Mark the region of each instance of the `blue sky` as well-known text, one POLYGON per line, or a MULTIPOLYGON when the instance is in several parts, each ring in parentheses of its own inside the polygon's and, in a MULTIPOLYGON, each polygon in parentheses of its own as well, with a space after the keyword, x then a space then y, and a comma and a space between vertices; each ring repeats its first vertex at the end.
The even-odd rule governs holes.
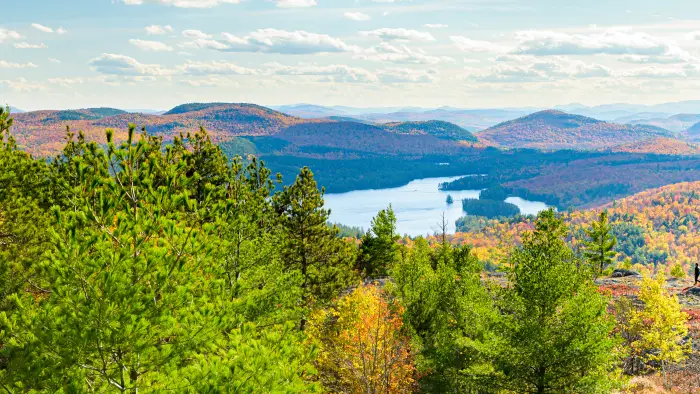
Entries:
POLYGON ((464 108, 546 106, 576 102, 592 105, 619 102, 647 104, 700 98, 700 2, 693 0, 602 1, 500 0, 22 0, 3 3, 4 18, 0 23, 0 101, 25 110, 107 106, 131 109, 166 109, 183 102, 204 101, 248 102, 275 105, 306 102, 325 105, 438 107, 445 105, 464 108))

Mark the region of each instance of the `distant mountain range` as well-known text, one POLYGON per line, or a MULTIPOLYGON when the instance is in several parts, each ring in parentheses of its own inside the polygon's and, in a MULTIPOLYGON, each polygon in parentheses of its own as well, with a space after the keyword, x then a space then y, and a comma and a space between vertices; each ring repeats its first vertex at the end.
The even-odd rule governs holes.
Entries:
MULTIPOLYGON (((669 117, 662 117, 658 118, 656 117, 633 119, 627 120, 620 123, 635 124, 645 124, 663 128, 677 133, 681 133, 700 121, 700 114, 679 114, 669 117)), ((642 115, 641 113, 636 115, 642 115)))
POLYGON ((645 125, 624 125, 607 122, 579 115, 575 115, 556 110, 545 110, 516 119, 501 123, 477 134, 478 139, 500 146, 511 148, 568 149, 597 149, 637 142, 651 138, 663 136, 669 137, 673 134, 666 129, 645 125))
POLYGON ((334 155, 328 149, 385 154, 453 154, 476 142, 476 138, 468 131, 456 125, 438 121, 392 123, 385 125, 323 119, 305 119, 289 115, 264 107, 251 104, 203 103, 192 103, 178 106, 161 115, 130 113, 115 109, 105 108, 53 111, 38 111, 16 114, 13 130, 19 144, 35 154, 45 156, 57 153, 62 146, 66 126, 83 131, 89 140, 104 142, 104 130, 110 128, 115 130, 115 140, 124 140, 129 123, 145 129, 150 133, 163 136, 167 141, 179 133, 187 133, 202 127, 206 128, 215 141, 223 142, 245 137, 249 142, 236 145, 246 147, 241 153, 251 153, 261 151, 274 151, 283 154, 298 154, 311 151, 315 154, 334 155))
MULTIPOLYGON (((446 108, 420 112, 416 109, 406 109, 392 114, 328 115, 327 107, 304 105, 293 108, 325 117, 303 118, 254 104, 210 103, 190 103, 178 106, 160 115, 128 112, 112 108, 95 108, 53 111, 37 111, 15 114, 14 133, 19 143, 35 154, 44 156, 56 154, 62 147, 66 126, 83 131, 89 140, 104 142, 104 129, 114 129, 116 140, 124 139, 129 123, 169 140, 179 133, 187 133, 204 126, 216 142, 224 143, 236 153, 269 153, 323 158, 359 157, 365 154, 396 155, 458 154, 468 148, 490 146, 509 148, 566 149, 589 150, 612 149, 623 152, 644 152, 678 154, 695 154, 695 148, 680 139, 700 140, 700 126, 696 125, 681 133, 675 133, 654 125, 640 124, 619 124, 555 110, 546 110, 511 118, 524 109, 488 110, 461 110, 446 108), (481 122, 510 118, 475 134, 459 124, 429 117, 455 119, 463 123, 469 119, 481 122), (641 142, 654 140, 661 141, 658 145, 641 142), (395 117, 414 120, 393 121, 395 117)), ((664 120, 678 130, 694 119, 694 115, 677 115, 664 120)), ((355 110, 343 107, 345 114, 355 110)))

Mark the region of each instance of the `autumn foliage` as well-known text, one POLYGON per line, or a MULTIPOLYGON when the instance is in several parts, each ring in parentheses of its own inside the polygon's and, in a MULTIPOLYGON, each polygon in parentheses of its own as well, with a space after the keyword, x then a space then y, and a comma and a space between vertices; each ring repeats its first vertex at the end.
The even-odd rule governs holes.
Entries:
POLYGON ((338 301, 334 308, 320 311, 313 315, 308 332, 309 336, 320 348, 320 353, 316 363, 325 387, 334 392, 361 393, 404 393, 409 391, 414 383, 414 367, 408 338, 402 331, 403 323, 402 319, 403 309, 398 303, 387 301, 385 294, 375 286, 362 286, 338 301))

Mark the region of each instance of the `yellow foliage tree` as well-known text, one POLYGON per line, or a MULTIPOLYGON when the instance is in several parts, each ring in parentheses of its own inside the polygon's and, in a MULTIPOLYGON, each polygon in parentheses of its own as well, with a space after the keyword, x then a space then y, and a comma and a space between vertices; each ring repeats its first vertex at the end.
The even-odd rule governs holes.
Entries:
POLYGON ((387 393, 410 393, 414 385, 414 366, 410 350, 409 338, 402 331, 402 320, 403 308, 396 303, 388 303, 383 296, 382 291, 374 286, 363 286, 341 299, 333 309, 317 311, 311 318, 308 333, 312 341, 319 346, 319 355, 316 361, 323 385, 329 392, 366 394, 387 393))
POLYGON ((666 279, 663 273, 659 273, 655 278, 645 275, 641 283, 639 294, 639 299, 645 304, 642 308, 632 312, 628 323, 632 332, 636 332, 638 340, 632 343, 632 351, 643 356, 646 360, 659 363, 665 376, 667 365, 683 361, 691 350, 691 342, 684 340, 688 333, 688 315, 683 312, 676 296, 669 294, 668 290, 664 287, 666 279))

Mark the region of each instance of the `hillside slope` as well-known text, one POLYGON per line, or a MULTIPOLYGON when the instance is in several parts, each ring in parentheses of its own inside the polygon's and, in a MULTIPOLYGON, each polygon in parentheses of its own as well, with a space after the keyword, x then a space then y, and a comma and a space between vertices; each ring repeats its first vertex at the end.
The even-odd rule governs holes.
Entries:
POLYGON ((672 135, 669 131, 652 126, 642 125, 620 125, 578 115, 573 115, 555 110, 547 110, 534 113, 527 116, 501 123, 477 134, 478 138, 508 148, 570 149, 595 149, 636 142, 655 137, 672 135))
POLYGON ((624 122, 628 124, 640 124, 649 125, 662 128, 671 131, 679 133, 687 129, 696 123, 700 121, 700 114, 678 114, 673 116, 665 118, 650 118, 634 119, 624 122))
MULTIPOLYGON (((339 150, 385 154, 451 154, 463 149, 462 141, 476 142, 476 138, 471 133, 456 125, 445 122, 414 122, 385 125, 373 125, 343 120, 313 119, 304 119, 292 116, 264 107, 252 104, 200 103, 179 105, 162 115, 152 115, 105 109, 62 111, 40 111, 16 114, 13 130, 19 145, 35 155, 48 156, 58 153, 62 147, 66 128, 70 126, 75 131, 82 130, 89 140, 105 143, 105 129, 115 129, 115 141, 122 141, 130 124, 134 124, 139 129, 145 128, 148 133, 162 136, 166 141, 181 133, 187 133, 204 126, 215 142, 233 141, 237 137, 261 137, 241 145, 255 151, 282 150, 284 154, 300 153, 298 147, 304 146, 304 154, 331 156, 340 154, 339 150), (258 150, 257 144, 265 144, 258 150)), ((240 151, 239 146, 232 151, 240 151)))
POLYGON ((662 137, 655 137, 646 140, 615 146, 607 150, 614 152, 643 153, 648 153, 670 155, 700 155, 700 144, 685 141, 674 138, 662 137))
POLYGON ((695 141, 700 142, 700 122, 698 122, 686 130, 683 134, 685 137, 692 141, 695 141))
POLYGON ((465 129, 455 124, 443 121, 432 120, 434 121, 395 122, 388 123, 381 125, 385 130, 399 134, 418 135, 431 135, 441 139, 461 141, 477 142, 477 138, 471 133, 465 129))

